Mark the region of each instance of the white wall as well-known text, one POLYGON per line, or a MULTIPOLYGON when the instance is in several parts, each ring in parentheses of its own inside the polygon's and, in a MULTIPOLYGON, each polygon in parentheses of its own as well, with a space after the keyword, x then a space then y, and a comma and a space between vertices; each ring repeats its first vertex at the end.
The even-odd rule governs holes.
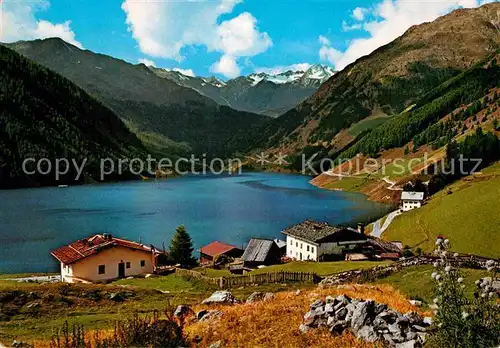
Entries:
POLYGON ((61 274, 63 277, 63 281, 74 282, 71 277, 80 278, 85 280, 89 280, 93 282, 101 282, 118 278, 118 264, 122 262, 125 263, 125 277, 150 273, 153 273, 152 252, 137 250, 116 246, 111 248, 103 250, 96 254, 70 265, 70 271, 63 269, 63 265, 61 265, 61 274), (98 272, 99 265, 105 265, 105 274, 99 274, 98 272), (145 266, 141 266, 141 260, 145 260, 145 266), (126 268, 126 262, 130 262, 130 268, 126 268))
POLYGON ((422 204, 421 201, 405 200, 404 199, 402 206, 402 210, 405 211, 409 211, 415 209, 420 208, 422 204))
POLYGON ((314 244, 310 243, 304 241, 287 235, 286 241, 287 245, 286 248, 288 257, 293 259, 300 260, 309 260, 318 261, 318 246, 314 244))
POLYGON ((66 265, 62 263, 60 264, 61 268, 61 281, 64 282, 72 282, 73 270, 73 269, 72 265, 66 265))

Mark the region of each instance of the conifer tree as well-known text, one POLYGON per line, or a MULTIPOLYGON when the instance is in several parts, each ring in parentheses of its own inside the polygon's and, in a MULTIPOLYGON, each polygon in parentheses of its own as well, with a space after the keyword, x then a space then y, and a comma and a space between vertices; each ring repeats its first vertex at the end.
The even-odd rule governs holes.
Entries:
POLYGON ((177 226, 176 232, 173 237, 170 244, 169 253, 169 258, 173 261, 182 265, 190 266, 196 264, 196 260, 192 255, 194 249, 191 238, 183 225, 177 226))

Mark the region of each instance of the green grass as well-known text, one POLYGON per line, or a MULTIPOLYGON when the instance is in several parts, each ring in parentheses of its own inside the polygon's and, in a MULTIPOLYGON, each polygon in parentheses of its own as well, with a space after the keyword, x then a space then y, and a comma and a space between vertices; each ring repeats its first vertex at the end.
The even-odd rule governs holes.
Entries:
POLYGON ((354 137, 369 129, 373 129, 384 123, 390 119, 390 116, 374 116, 365 119, 357 123, 350 127, 348 131, 349 135, 354 136, 354 137))
POLYGON ((254 274, 285 271, 294 272, 298 272, 315 273, 321 276, 330 275, 347 271, 353 270, 370 268, 391 263, 389 262, 379 262, 363 261, 359 262, 351 261, 323 262, 301 262, 297 261, 279 265, 274 265, 252 271, 251 273, 254 274))
MULTIPOLYGON (((435 282, 431 277, 432 272, 434 272, 433 266, 429 265, 421 265, 406 268, 386 278, 376 281, 377 284, 391 284, 412 299, 422 300, 428 304, 432 303, 434 296, 434 290, 435 282)), ((461 271, 464 278, 464 283, 467 287, 467 292, 471 296, 475 288, 474 281, 480 278, 488 276, 488 272, 483 270, 463 269, 461 271)))
POLYGON ((228 277, 232 275, 227 269, 219 269, 205 268, 200 267, 193 269, 193 270, 201 273, 207 276, 212 277, 228 277))
POLYGON ((483 171, 483 178, 479 177, 471 181, 461 180, 453 184, 437 194, 422 208, 405 213, 395 219, 387 230, 383 233, 383 238, 387 240, 399 240, 412 247, 419 247, 426 251, 431 251, 434 247, 436 236, 441 235, 450 239, 453 251, 500 258, 500 235, 498 227, 500 223, 500 215, 498 209, 498 203, 500 199, 500 176, 496 173, 500 172, 500 163, 495 165, 483 171), (484 177, 496 174, 488 179, 484 177))
POLYGON ((143 289, 153 289, 174 292, 181 292, 181 291, 194 293, 198 293, 212 290, 215 288, 201 281, 189 280, 175 274, 171 274, 166 276, 146 278, 123 279, 115 282, 112 284, 119 285, 125 285, 132 286, 143 289))
POLYGON ((324 188, 332 190, 332 189, 336 189, 351 192, 357 192, 365 185, 370 181, 363 177, 343 177, 342 179, 338 180, 335 181, 324 186, 324 188))

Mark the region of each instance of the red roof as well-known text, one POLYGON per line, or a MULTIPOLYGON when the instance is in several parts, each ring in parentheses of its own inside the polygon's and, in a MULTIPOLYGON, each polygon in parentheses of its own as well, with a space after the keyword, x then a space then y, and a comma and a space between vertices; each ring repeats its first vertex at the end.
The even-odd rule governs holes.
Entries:
POLYGON ((131 249, 151 252, 154 248, 139 243, 113 237, 110 235, 98 235, 100 234, 76 241, 66 246, 61 247, 52 251, 51 254, 59 261, 65 264, 70 264, 95 254, 106 248, 119 246, 131 249))
POLYGON ((400 254, 396 253, 381 253, 379 256, 384 259, 398 259, 400 258, 400 254))
POLYGON ((234 249, 240 249, 236 247, 235 246, 224 243, 217 241, 215 241, 205 246, 201 247, 198 251, 206 255, 208 255, 214 257, 214 256, 224 254, 234 249))

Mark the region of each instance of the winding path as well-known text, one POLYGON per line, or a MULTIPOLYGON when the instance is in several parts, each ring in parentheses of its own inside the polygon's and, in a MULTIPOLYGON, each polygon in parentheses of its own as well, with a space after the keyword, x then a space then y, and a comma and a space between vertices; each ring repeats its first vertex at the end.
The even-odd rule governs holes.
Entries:
POLYGON ((373 225, 373 229, 370 235, 375 237, 380 238, 382 234, 390 225, 395 217, 401 215, 401 211, 399 209, 395 211, 388 214, 386 220, 385 219, 383 226, 382 223, 382 218, 376 221, 373 225))

